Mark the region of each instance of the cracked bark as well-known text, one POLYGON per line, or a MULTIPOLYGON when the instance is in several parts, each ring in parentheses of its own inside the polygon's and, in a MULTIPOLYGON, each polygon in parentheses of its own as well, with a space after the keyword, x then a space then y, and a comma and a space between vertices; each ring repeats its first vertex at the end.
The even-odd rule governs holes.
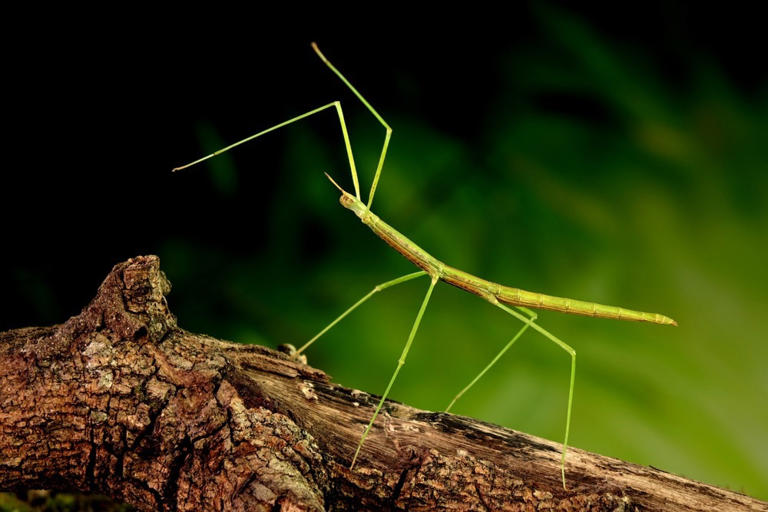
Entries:
POLYGON ((137 257, 115 266, 88 307, 62 325, 17 329, 0 334, 0 489, 52 488, 104 494, 148 511, 357 510, 768 510, 768 504, 734 492, 702 484, 660 471, 573 449, 569 450, 567 469, 569 490, 562 490, 559 477, 559 444, 460 416, 422 411, 389 401, 366 442, 354 471, 348 469, 357 441, 375 406, 376 397, 335 384, 321 371, 292 360, 285 355, 263 347, 239 345, 180 330, 164 299, 171 289, 155 256, 137 257))

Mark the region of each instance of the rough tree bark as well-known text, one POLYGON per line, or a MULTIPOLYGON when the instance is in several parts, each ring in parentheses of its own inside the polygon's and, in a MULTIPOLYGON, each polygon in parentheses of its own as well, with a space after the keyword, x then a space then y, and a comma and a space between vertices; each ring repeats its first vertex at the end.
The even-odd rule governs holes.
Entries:
POLYGON ((562 490, 559 468, 560 444, 459 416, 421 411, 389 401, 365 445, 357 465, 351 471, 348 466, 362 430, 371 415, 376 397, 331 383, 324 372, 291 360, 285 355, 263 347, 239 345, 180 330, 164 299, 170 288, 155 256, 133 258, 114 267, 89 305, 79 315, 58 326, 17 329, 0 334, 0 489, 55 488, 105 494, 147 511, 366 510, 768 510, 768 504, 737 493, 694 482, 660 471, 573 449, 569 451, 567 467, 569 490, 562 490))

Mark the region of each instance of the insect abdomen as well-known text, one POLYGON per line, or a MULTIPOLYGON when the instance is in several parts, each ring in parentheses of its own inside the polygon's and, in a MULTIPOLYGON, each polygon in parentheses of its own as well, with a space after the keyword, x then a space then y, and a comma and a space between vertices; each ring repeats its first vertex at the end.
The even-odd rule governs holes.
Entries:
POLYGON ((674 320, 661 314, 637 311, 619 307, 572 299, 552 296, 508 287, 501 287, 496 296, 499 301, 510 305, 523 306, 557 311, 594 317, 647 322, 666 325, 678 325, 674 320))

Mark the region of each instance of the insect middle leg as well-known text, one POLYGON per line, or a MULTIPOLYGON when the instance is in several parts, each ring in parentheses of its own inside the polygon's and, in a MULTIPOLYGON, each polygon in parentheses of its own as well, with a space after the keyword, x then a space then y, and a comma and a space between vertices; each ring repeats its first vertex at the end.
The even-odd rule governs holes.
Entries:
POLYGON ((428 274, 424 271, 417 271, 377 285, 368 293, 351 306, 324 328, 317 334, 293 353, 294 357, 298 356, 323 335, 349 314, 377 293, 386 289, 422 276, 428 274))
POLYGON ((409 351, 434 288, 439 279, 435 276, 431 276, 432 278, 430 285, 410 331, 409 336, 390 380, 359 442, 349 469, 353 468, 364 442, 376 419, 386 399, 401 368, 404 364, 406 358, 409 351))

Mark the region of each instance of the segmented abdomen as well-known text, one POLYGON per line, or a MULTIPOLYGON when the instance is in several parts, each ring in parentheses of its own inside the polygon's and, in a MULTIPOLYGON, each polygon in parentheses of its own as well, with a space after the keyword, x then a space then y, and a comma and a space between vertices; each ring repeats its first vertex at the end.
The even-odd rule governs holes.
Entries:
POLYGON ((572 299, 552 296, 509 287, 501 287, 496 295, 499 301, 510 305, 523 306, 557 311, 594 317, 647 322, 666 325, 678 325, 674 320, 661 314, 637 311, 619 307, 572 299))

